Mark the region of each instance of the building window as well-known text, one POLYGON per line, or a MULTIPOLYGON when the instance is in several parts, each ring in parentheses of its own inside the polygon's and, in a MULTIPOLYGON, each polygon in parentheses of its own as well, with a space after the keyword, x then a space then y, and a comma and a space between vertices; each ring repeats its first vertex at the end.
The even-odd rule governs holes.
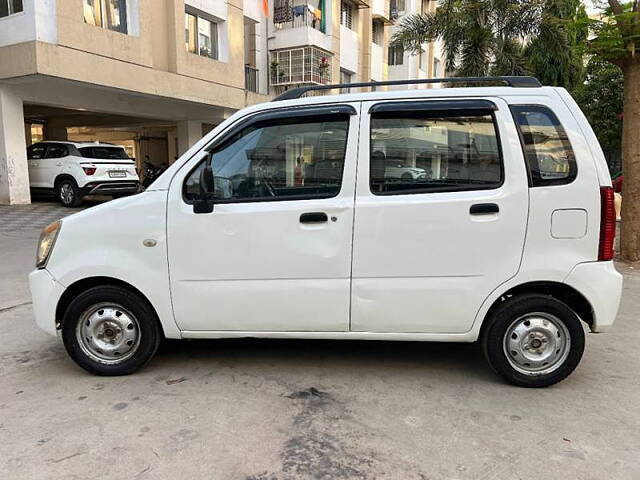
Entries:
POLYGON ((214 59, 219 59, 218 32, 218 26, 216 22, 188 12, 185 12, 185 40, 186 50, 191 53, 214 59))
POLYGON ((401 46, 397 46, 393 47, 389 47, 388 52, 388 65, 392 66, 397 65, 402 65, 404 60, 404 48, 401 46))
POLYGON ((301 83, 324 84, 330 83, 331 79, 332 59, 332 55, 316 47, 301 47, 301 48, 273 51, 271 55, 270 70, 271 84, 275 86, 282 86, 301 83))
POLYGON ((343 0, 341 2, 341 9, 340 24, 352 30, 355 30, 355 23, 354 19, 355 13, 355 8, 353 4, 347 1, 343 0))
POLYGON ((406 8, 405 4, 405 0, 391 0, 390 5, 390 7, 391 11, 395 11, 399 15, 403 14, 405 12, 406 8))
POLYGON ((424 72, 428 71, 427 70, 427 60, 428 56, 426 51, 425 50, 421 48, 419 52, 419 69, 424 72))
POLYGON ((438 58, 434 58, 433 65, 433 77, 436 78, 440 78, 442 77, 441 66, 441 62, 438 58))
POLYGON ((374 20, 372 23, 372 42, 379 46, 383 45, 384 39, 384 23, 378 20, 374 20))
POLYGON ((23 4, 22 0, 0 0, 0 18, 9 16, 10 15, 24 11, 23 10, 23 4))
MULTIPOLYGON (((340 83, 343 84, 348 84, 352 83, 354 74, 352 72, 342 69, 340 69, 340 83)), ((350 93, 351 88, 345 88, 340 90, 340 93, 350 93)))
POLYGON ((83 10, 85 23, 97 26, 122 33, 128 33, 127 22, 127 0, 84 0, 83 10))

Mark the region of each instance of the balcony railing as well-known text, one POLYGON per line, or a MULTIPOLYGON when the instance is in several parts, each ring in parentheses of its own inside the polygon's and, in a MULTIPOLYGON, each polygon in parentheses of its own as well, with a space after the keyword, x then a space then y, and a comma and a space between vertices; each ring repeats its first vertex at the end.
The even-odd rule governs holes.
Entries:
POLYGON ((298 48, 275 51, 271 52, 270 79, 273 86, 311 83, 314 84, 326 84, 331 82, 331 70, 332 58, 331 54, 316 47, 309 46, 298 48))
POLYGON ((258 93, 258 84, 259 70, 249 65, 245 65, 245 89, 252 92, 258 93))
POLYGON ((278 29, 286 29, 304 27, 309 27, 323 32, 321 17, 322 13, 316 10, 312 11, 306 3, 283 0, 276 0, 274 3, 274 11, 273 20, 274 26, 278 29))

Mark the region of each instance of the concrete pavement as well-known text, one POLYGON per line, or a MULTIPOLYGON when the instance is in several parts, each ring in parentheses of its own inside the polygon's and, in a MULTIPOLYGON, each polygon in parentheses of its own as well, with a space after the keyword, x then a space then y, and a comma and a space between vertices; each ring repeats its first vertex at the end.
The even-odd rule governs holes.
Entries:
POLYGON ((25 277, 33 266, 39 221, 30 226, 0 232, 0 479, 240 479, 263 480, 308 478, 327 479, 614 479, 640 479, 640 319, 640 274, 625 266, 625 289, 621 312, 611 333, 587 336, 586 353, 580 366, 567 380, 549 389, 531 390, 508 386, 490 371, 476 345, 371 342, 279 341, 235 340, 168 343, 142 372, 128 377, 104 378, 88 375, 69 360, 60 342, 36 329, 25 277))

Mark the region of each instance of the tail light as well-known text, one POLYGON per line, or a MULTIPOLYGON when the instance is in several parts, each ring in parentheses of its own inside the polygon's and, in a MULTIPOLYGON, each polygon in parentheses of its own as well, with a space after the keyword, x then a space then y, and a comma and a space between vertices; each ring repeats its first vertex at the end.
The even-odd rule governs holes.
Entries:
POLYGON ((91 176, 95 174, 97 168, 95 167, 82 167, 84 171, 87 176, 91 176))
POLYGON ((598 261, 608 261, 613 259, 614 255, 614 244, 616 229, 616 215, 615 208, 614 191, 612 187, 601 187, 600 191, 601 197, 601 220, 600 229, 599 250, 598 261))

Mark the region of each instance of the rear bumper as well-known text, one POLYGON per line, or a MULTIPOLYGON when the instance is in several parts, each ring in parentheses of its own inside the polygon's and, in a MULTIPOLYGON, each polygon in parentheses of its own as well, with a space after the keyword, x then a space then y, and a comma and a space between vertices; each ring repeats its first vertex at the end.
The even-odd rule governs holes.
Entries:
POLYGON ((569 273, 564 282, 582 293, 592 306, 594 320, 591 330, 595 332, 605 332, 612 326, 617 314, 621 297, 623 277, 615 268, 613 261, 607 262, 592 262, 579 264, 569 273))
POLYGON ((29 285, 31 293, 36 324, 43 330, 52 335, 57 335, 56 320, 56 309, 60 298, 65 290, 65 287, 55 280, 51 274, 45 269, 33 270, 29 275, 29 285))
POLYGON ((111 180, 107 181, 100 181, 90 182, 81 188, 81 193, 84 195, 94 195, 130 194, 137 193, 139 188, 139 181, 126 181, 111 180))

